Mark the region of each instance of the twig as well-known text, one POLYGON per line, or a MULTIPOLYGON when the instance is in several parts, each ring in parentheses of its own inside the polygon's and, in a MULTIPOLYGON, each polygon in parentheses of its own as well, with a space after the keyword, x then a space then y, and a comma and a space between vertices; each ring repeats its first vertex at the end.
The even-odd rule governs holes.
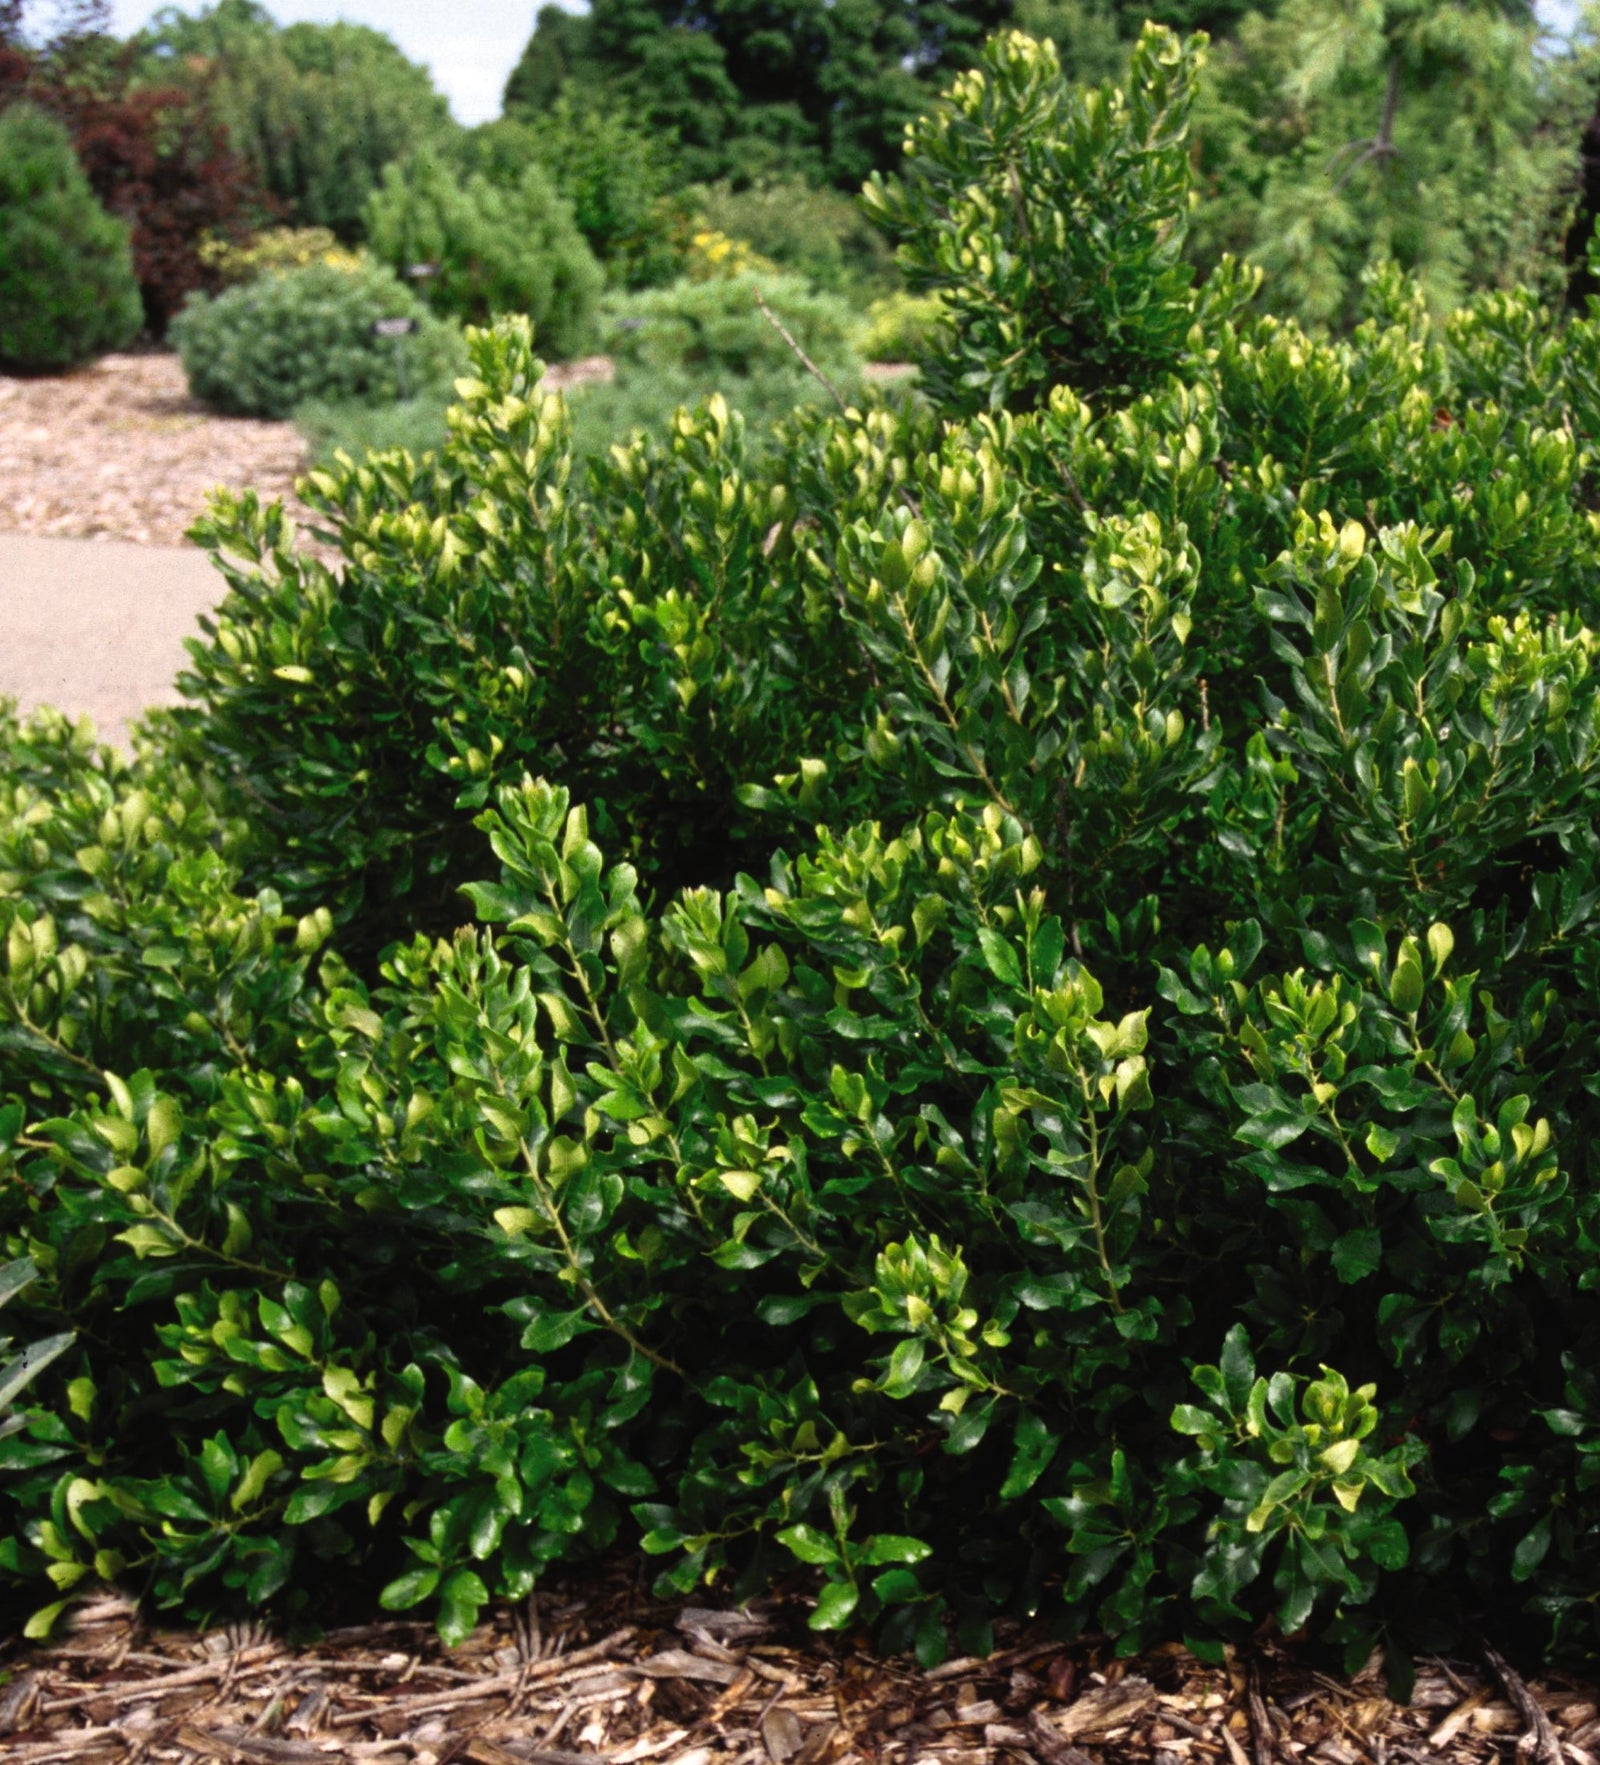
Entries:
POLYGON ((1481 1645, 1484 1659, 1502 1685, 1525 1725, 1532 1742, 1531 1752, 1538 1765, 1563 1765, 1563 1751, 1550 1720, 1523 1680, 1500 1654, 1486 1642, 1481 1645))
POLYGON ((1015 161, 1007 161, 1008 181, 1019 226, 1026 244, 1031 254, 1033 246, 1033 238, 1027 215, 1026 205, 1019 172, 1015 161))
POLYGON ((1391 55, 1387 71, 1386 89, 1383 112, 1378 132, 1372 144, 1372 152, 1375 156, 1390 157, 1396 153, 1393 136, 1401 88, 1401 65, 1399 55, 1391 55))
MULTIPOLYGON (((185 1723, 179 1730, 177 1738, 181 1746, 204 1757, 230 1761, 246 1761, 250 1765, 307 1765, 327 1756, 308 1744, 257 1735, 233 1725, 221 1727, 214 1731, 202 1729, 192 1723, 185 1723)), ((400 1743, 395 1742, 390 1750, 398 1750, 400 1743)))
MULTIPOLYGON (((568 1668, 601 1660, 619 1649, 636 1635, 634 1627, 627 1624, 597 1643, 528 1665, 518 1672, 487 1676, 448 1692, 412 1700, 390 1700, 389 1710, 403 1712, 409 1719, 489 1697, 497 1697, 535 1682, 563 1674, 568 1668)), ((335 1727, 349 1726, 367 1719, 371 1710, 343 1711, 330 1724, 335 1727)))
POLYGON ((834 382, 820 369, 769 306, 759 289, 755 289, 754 296, 756 303, 767 320, 777 331, 810 374, 830 393, 842 413, 848 415, 849 409, 847 402, 834 382))
POLYGON ((1251 1751, 1254 1765, 1276 1765, 1277 1753, 1273 1728, 1261 1693, 1259 1667, 1252 1661, 1248 1667, 1246 1691, 1251 1737, 1251 1751))
POLYGON ((1356 154, 1335 182, 1334 189, 1341 189, 1360 166, 1374 160, 1391 160, 1399 157, 1399 150, 1392 138, 1400 94, 1400 65, 1398 57, 1393 57, 1389 63, 1384 107, 1377 134, 1370 141, 1349 143, 1337 153, 1328 168, 1330 172, 1344 154, 1356 154))
MULTIPOLYGON (((175 1671, 164 1671, 156 1677, 130 1684, 121 1682, 114 1688, 118 1699, 125 1701, 164 1696, 171 1690, 205 1683, 219 1678, 231 1669, 236 1677, 241 1670, 259 1671, 276 1669, 284 1652, 277 1643, 264 1643, 243 1651, 231 1658, 219 1658, 175 1671)), ((107 1690, 103 1684, 87 1687, 69 1696, 43 1701, 41 1714, 54 1714, 77 1707, 107 1690)), ((141 1663, 148 1662, 168 1665, 166 1657, 141 1654, 129 1657, 141 1663)))
POLYGON ((41 1702, 44 1679, 40 1673, 25 1670, 6 1689, 0 1700, 0 1735, 8 1734, 24 1726, 41 1702))
POLYGON ((1452 1708, 1428 1734, 1429 1745, 1436 1751, 1441 1750, 1451 1742, 1470 1719, 1474 1712, 1488 1702, 1491 1694, 1488 1686, 1482 1686, 1470 1692, 1452 1708))
POLYGON ((26 1755, 16 1754, 11 1756, 26 1760, 26 1765, 69 1765, 70 1760, 81 1759, 88 1747, 97 1744, 122 1743, 126 1731, 120 1726, 92 1726, 69 1730, 43 1744, 39 1750, 29 1750, 26 1755))
POLYGON ((1070 466, 1064 458, 1058 458, 1057 463, 1058 472, 1062 479, 1070 498, 1081 515, 1088 515, 1090 510, 1070 466))
POLYGON ((536 1589, 529 1594, 522 1612, 518 1615, 515 1626, 517 1642, 524 1664, 530 1664, 539 1660, 543 1653, 543 1640, 538 1593, 536 1589))

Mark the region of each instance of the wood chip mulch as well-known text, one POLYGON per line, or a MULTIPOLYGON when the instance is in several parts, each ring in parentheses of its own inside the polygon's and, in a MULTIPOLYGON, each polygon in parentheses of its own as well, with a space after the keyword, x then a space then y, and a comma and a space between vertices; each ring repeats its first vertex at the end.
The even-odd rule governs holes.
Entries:
MULTIPOLYGON (((294 481, 308 466, 306 443, 293 423, 218 416, 190 397, 180 359, 169 351, 113 354, 70 374, 28 377, 0 376, 0 532, 123 541, 151 545, 181 546, 214 487, 254 488, 264 501, 283 500, 298 521, 309 518, 294 496, 294 481)), ((610 381, 614 367, 609 358, 594 357, 551 368, 545 382, 553 389, 610 381)))
POLYGON ((50 1645, 0 1644, 0 1757, 10 1765, 226 1760, 231 1765, 312 1765, 334 1759, 420 1765, 1062 1765, 1472 1765, 1515 1759, 1542 1765, 1593 1765, 1600 1751, 1597 1695, 1558 1677, 1528 1685, 1489 1648, 1478 1662, 1424 1660, 1409 1705, 1390 1703, 1376 1662, 1350 1682, 1326 1677, 1294 1650, 1270 1644, 1211 1668, 1175 1646, 1124 1662, 1093 1640, 1069 1645, 1013 1632, 990 1657, 953 1659, 931 1671, 872 1656, 863 1641, 812 1637, 796 1600, 737 1610, 654 1604, 608 1576, 585 1595, 552 1590, 483 1624, 459 1650, 445 1650, 427 1625, 389 1621, 330 1631, 318 1642, 295 1649, 255 1624, 200 1634, 151 1630, 125 1598, 109 1594, 79 1608, 71 1633, 50 1645))
POLYGON ((306 465, 305 443, 293 424, 217 416, 191 399, 177 355, 153 351, 110 355, 72 374, 20 378, 0 376, 0 531, 178 546, 215 485, 256 488, 265 498, 293 500, 293 482, 306 465))

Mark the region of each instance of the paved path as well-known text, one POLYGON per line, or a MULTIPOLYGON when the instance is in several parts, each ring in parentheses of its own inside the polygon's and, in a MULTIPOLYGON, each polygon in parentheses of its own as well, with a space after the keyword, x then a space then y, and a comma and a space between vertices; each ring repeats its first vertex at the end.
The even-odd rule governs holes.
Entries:
POLYGON ((187 660, 182 639, 196 633, 195 620, 221 600, 226 586, 206 555, 194 547, 173 548, 0 533, 0 697, 15 698, 24 710, 46 703, 72 715, 90 714, 104 740, 126 747, 129 722, 151 706, 176 702, 175 677, 187 660))

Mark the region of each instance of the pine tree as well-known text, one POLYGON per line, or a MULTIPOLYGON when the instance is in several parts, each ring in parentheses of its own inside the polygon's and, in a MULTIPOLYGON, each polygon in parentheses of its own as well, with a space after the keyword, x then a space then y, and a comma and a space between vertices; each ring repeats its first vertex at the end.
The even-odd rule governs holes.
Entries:
POLYGON ((30 104, 15 104, 0 112, 0 362, 26 369, 64 369, 128 342, 140 328, 141 306, 126 224, 107 213, 93 194, 65 127, 30 104))
POLYGON ((428 70, 410 61, 387 35, 364 25, 297 23, 280 30, 257 0, 222 0, 196 17, 165 7, 137 41, 151 78, 205 86, 234 143, 262 184, 299 224, 329 227, 347 240, 360 237, 364 207, 388 164, 420 148, 446 145, 458 132, 428 70))
POLYGON ((1528 0, 1290 0, 1277 17, 1247 17, 1235 38, 1216 45, 1196 117, 1201 196, 1193 233, 1202 264, 1232 250, 1268 270, 1275 304, 1312 323, 1346 324, 1359 303, 1363 271, 1387 257, 1418 276, 1436 310, 1447 310, 1469 288, 1534 282, 1559 293, 1562 239, 1578 186, 1578 136, 1594 100, 1589 57, 1538 53, 1539 27, 1528 0))

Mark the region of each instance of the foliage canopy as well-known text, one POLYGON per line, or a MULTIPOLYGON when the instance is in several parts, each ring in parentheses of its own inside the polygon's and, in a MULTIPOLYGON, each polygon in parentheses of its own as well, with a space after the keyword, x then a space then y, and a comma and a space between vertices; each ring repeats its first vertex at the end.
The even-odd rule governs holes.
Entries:
POLYGON ((514 189, 533 167, 541 170, 572 208, 574 221, 613 284, 633 289, 669 282, 679 271, 682 243, 691 218, 673 145, 643 128, 615 103, 563 93, 533 121, 506 115, 464 135, 458 157, 468 174, 480 173, 495 185, 514 189))
POLYGON ((386 166, 422 148, 446 148, 459 132, 427 69, 409 61, 388 35, 364 25, 296 23, 280 29, 257 0, 221 0, 195 14, 164 6, 136 40, 148 78, 164 83, 185 82, 203 89, 263 188, 286 207, 287 217, 300 225, 329 227, 347 241, 361 238, 366 205, 386 166))
POLYGON ((1471 288, 1528 285, 1559 299, 1565 278, 1564 239, 1579 187, 1578 140, 1595 103, 1596 73, 1591 39, 1555 46, 1523 0, 1426 0, 1426 4, 1324 5, 1315 0, 1290 0, 1273 16, 1251 15, 1216 50, 1197 111, 1200 200, 1195 229, 1195 256, 1208 268, 1226 251, 1248 255, 1271 275, 1275 305, 1313 324, 1350 325, 1360 307, 1362 272, 1389 258, 1418 276, 1437 315, 1447 313, 1471 288))
POLYGON ((406 166, 390 165, 366 209, 366 227, 373 256, 401 275, 412 265, 427 264, 434 270, 426 284, 428 299, 438 313, 478 323, 505 312, 524 312, 534 321, 542 344, 557 358, 577 353, 590 339, 604 275, 575 223, 571 209, 536 164, 529 164, 515 180, 497 184, 478 172, 460 180, 451 168, 428 154, 418 154, 406 166))
POLYGON ((541 8, 533 35, 505 90, 507 114, 539 114, 569 89, 619 95, 658 133, 676 140, 687 175, 694 180, 796 173, 853 190, 871 170, 887 165, 898 150, 904 126, 917 115, 937 83, 974 58, 986 34, 1006 18, 1005 0, 870 0, 848 6, 798 0, 779 13, 735 0, 688 8, 674 0, 598 0, 580 17, 551 4, 541 8))
POLYGON ((6 1566, 54 1613, 97 1576, 126 1577, 182 1609, 257 1601, 314 1614, 336 1578, 463 1633, 487 1597, 525 1595, 547 1564, 636 1545, 681 1592, 814 1571, 818 1629, 871 1622, 890 1646, 982 1648, 994 1610, 1052 1611, 1136 1646, 1181 1634, 1203 1649, 1272 1618, 1360 1661, 1512 1622, 1575 1655, 1597 1649, 1600 1193, 1596 1175, 1600 532, 1588 493, 1600 447, 1600 310, 1560 322, 1530 292, 1487 293, 1438 322, 1417 284, 1381 265, 1350 336, 1322 339, 1252 306, 1255 279, 1226 264, 1197 286, 1176 260, 1196 47, 1152 28, 1124 93, 1068 94, 1050 50, 1008 33, 921 124, 900 180, 875 189, 911 277, 941 302, 926 404, 801 411, 759 460, 721 399, 575 472, 568 416, 517 321, 476 333, 443 451, 345 462, 306 487, 342 568, 295 549, 283 510, 223 496, 199 531, 230 584, 185 677, 187 709, 155 719, 132 763, 51 718, 9 730, 0 771, 1 1230, 41 1271, 16 1312, 39 1336, 78 1327, 1 1456, 6 1566))
POLYGON ((446 382, 459 362, 460 340, 455 328, 429 315, 411 291, 382 265, 362 262, 352 268, 317 260, 303 267, 272 271, 213 298, 193 299, 172 329, 194 395, 217 410, 234 414, 285 418, 307 399, 344 399, 376 404, 393 401, 409 391, 446 382), (412 335, 390 338, 374 331, 385 320, 412 324, 412 335))
POLYGON ((263 218, 263 199, 203 91, 151 83, 141 78, 136 55, 104 32, 103 5, 87 0, 65 12, 83 12, 94 29, 86 34, 70 30, 39 47, 0 34, 0 111, 18 103, 46 111, 64 124, 91 188, 107 210, 127 223, 147 328, 159 338, 191 292, 216 286, 201 252, 207 238, 235 238, 263 218))

